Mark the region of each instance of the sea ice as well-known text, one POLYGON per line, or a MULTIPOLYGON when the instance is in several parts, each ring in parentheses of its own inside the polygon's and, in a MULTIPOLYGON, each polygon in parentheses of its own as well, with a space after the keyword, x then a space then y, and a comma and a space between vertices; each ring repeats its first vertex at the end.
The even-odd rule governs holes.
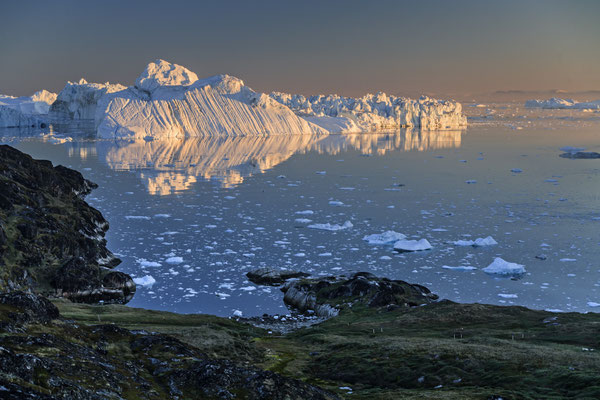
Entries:
POLYGON ((378 234, 365 235, 362 239, 372 245, 380 245, 393 244, 398 241, 406 238, 406 235, 391 230, 378 234))
POLYGON ((407 252, 429 250, 433 247, 431 245, 427 239, 414 240, 410 240, 402 239, 404 240, 399 240, 394 243, 394 250, 402 252, 407 252))
POLYGON ((514 263, 508 262, 497 256, 492 263, 486 267, 481 270, 487 273, 493 275, 508 276, 516 276, 524 274, 526 271, 523 265, 518 264, 514 263))
POLYGON ((455 267, 445 265, 441 267, 444 269, 460 271, 466 271, 475 270, 478 268, 471 266, 459 266, 455 267))
POLYGON ((480 247, 494 245, 499 244, 490 236, 489 236, 485 238, 478 238, 474 240, 464 240, 452 241, 448 243, 455 245, 456 246, 467 246, 480 247))
POLYGON ((172 256, 168 258, 164 261, 170 264, 179 264, 183 262, 183 258, 181 257, 176 256, 172 256))
POLYGON ((591 110, 593 109, 600 110, 600 100, 593 101, 589 102, 578 102, 572 99, 563 99, 554 97, 547 100, 528 100, 524 103, 526 108, 533 108, 556 109, 574 109, 585 110, 583 109, 591 110))

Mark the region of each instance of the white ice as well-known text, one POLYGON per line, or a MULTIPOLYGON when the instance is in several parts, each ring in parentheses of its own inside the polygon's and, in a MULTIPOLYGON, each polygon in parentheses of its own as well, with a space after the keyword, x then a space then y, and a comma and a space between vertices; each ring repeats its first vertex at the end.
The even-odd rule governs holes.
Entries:
POLYGON ((353 226, 353 225, 350 221, 346 221, 343 225, 327 223, 324 223, 308 225, 308 228, 332 231, 337 231, 346 229, 354 227, 353 226))
POLYGON ((417 251, 430 250, 432 247, 427 239, 414 240, 410 240, 402 239, 404 240, 399 240, 394 243, 394 249, 401 251, 417 251))
POLYGON ((393 244, 399 240, 405 239, 406 235, 391 230, 378 234, 365 235, 362 239, 372 245, 380 245, 393 244))
POLYGON ((492 263, 486 267, 481 270, 487 273, 494 275, 506 276, 517 275, 523 275, 526 271, 524 265, 508 262, 497 256, 492 263))

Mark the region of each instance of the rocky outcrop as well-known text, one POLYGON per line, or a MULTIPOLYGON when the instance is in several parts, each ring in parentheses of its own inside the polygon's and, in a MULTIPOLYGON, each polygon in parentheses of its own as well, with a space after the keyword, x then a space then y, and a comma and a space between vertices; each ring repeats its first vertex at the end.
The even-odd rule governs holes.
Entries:
POLYGON ((132 331, 110 324, 90 326, 80 325, 68 320, 52 321, 60 317, 57 308, 45 298, 25 293, 0 294, 0 398, 5 399, 185 399, 265 399, 298 400, 302 399, 327 400, 340 399, 337 395, 303 382, 254 367, 244 366, 233 361, 210 358, 196 348, 170 336, 139 331, 132 331), (18 330, 13 329, 15 320, 22 320, 18 330))
POLYGON ((386 307, 387 309, 408 308, 430 303, 438 299, 438 296, 430 292, 430 290, 423 286, 402 281, 376 277, 375 275, 365 272, 359 272, 350 277, 331 277, 312 279, 291 280, 280 289, 285 293, 284 302, 288 305, 304 313, 313 313, 318 316, 329 317, 337 315, 341 309, 360 304, 369 307, 386 307))
POLYGON ((263 285, 278 286, 293 278, 300 278, 309 276, 309 274, 301 272, 289 270, 278 270, 271 268, 260 268, 251 271, 246 274, 249 280, 254 283, 259 285, 263 285))
POLYGON ((67 297, 75 301, 86 302, 96 302, 100 301, 126 303, 135 291, 135 285, 128 275, 110 271, 121 262, 107 249, 104 237, 109 225, 99 211, 88 205, 83 198, 97 185, 85 179, 79 172, 60 166, 53 167, 50 161, 37 160, 9 146, 3 145, 0 150, 0 291, 30 288, 36 292, 67 297))

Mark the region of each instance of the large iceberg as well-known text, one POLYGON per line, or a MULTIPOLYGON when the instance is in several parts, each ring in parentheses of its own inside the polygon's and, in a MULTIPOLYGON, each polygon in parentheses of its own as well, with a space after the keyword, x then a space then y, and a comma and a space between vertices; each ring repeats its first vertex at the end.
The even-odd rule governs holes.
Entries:
POLYGON ((196 74, 179 65, 160 60, 148 64, 133 86, 88 83, 84 80, 77 83, 68 83, 50 109, 50 117, 55 120, 68 120, 79 119, 93 121, 100 137, 109 138, 173 138, 211 136, 258 136, 289 134, 361 133, 406 127, 418 127, 428 130, 438 130, 457 129, 466 126, 466 117, 462 113, 461 103, 436 100, 425 97, 415 100, 391 96, 381 93, 355 99, 335 95, 308 97, 275 93, 268 95, 258 93, 246 86, 242 80, 228 75, 219 75, 199 80, 196 74))
POLYGON ((527 100, 525 103, 525 107, 530 108, 557 109, 577 109, 582 110, 587 109, 600 110, 600 100, 593 101, 587 102, 578 102, 572 99, 563 99, 554 97, 546 100, 536 100, 538 99, 527 100))
POLYGON ((266 95, 255 92, 244 84, 243 80, 227 75, 220 75, 201 80, 192 72, 181 66, 158 60, 147 66, 133 86, 90 84, 84 81, 77 84, 68 83, 52 107, 52 116, 58 119, 93 119, 99 138, 173 138, 215 136, 232 136, 294 134, 326 134, 325 130, 297 116, 288 108, 280 104, 266 95))
POLYGON ((419 127, 425 130, 454 130, 466 127, 467 123, 466 116, 462 114, 462 106, 459 102, 438 100, 424 96, 417 100, 393 96, 380 92, 375 95, 369 94, 359 98, 344 97, 337 95, 318 95, 308 97, 277 92, 273 92, 270 96, 274 99, 290 108, 299 115, 333 133, 338 132, 350 133, 379 131, 396 129, 406 127, 419 127))
POLYGON ((42 90, 35 93, 31 96, 16 97, 4 95, 0 95, 0 127, 32 127, 39 126, 45 122, 45 116, 48 112, 51 104, 55 101, 57 95, 46 90, 42 90))

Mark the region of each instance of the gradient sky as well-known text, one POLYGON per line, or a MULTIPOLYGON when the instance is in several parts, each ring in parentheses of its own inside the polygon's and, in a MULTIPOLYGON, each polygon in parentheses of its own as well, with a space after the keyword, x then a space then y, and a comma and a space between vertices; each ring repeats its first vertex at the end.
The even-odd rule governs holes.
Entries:
POLYGON ((600 89, 600 1, 383 1, 189 1, 173 0, 156 2, 127 0, 77 1, 18 1, 0 0, 0 94, 28 95, 41 88, 59 92, 67 80, 110 81, 131 85, 148 62, 159 57, 185 66, 203 77, 225 72, 240 77, 255 90, 268 92, 274 90, 308 94, 325 93, 356 95, 382 90, 388 93, 413 96, 420 93, 463 94, 515 89, 530 90, 562 89, 573 91, 600 89))

